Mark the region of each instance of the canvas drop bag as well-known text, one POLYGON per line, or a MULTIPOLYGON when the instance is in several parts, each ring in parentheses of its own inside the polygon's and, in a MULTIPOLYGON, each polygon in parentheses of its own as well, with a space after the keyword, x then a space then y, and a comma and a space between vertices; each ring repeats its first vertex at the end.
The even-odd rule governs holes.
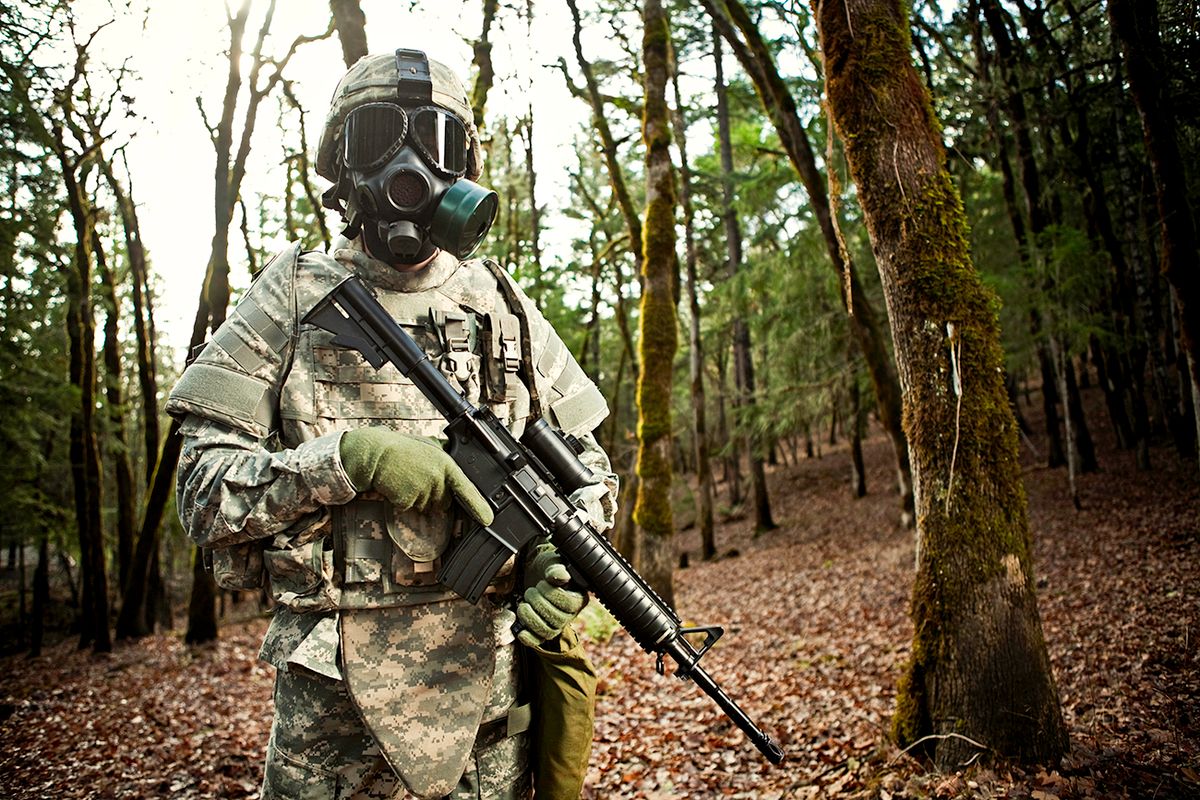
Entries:
POLYGON ((534 762, 535 800, 578 800, 588 768, 593 736, 597 675, 573 628, 567 627, 559 637, 531 650, 527 663, 532 674, 535 697, 532 753, 534 762))

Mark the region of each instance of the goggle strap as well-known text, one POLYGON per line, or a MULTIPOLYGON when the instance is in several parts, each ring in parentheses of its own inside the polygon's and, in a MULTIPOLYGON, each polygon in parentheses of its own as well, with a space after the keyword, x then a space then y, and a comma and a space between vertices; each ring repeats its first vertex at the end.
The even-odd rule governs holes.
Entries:
POLYGON ((427 57, 423 51, 400 48, 395 52, 398 79, 397 86, 397 96, 400 103, 432 103, 432 81, 427 57))

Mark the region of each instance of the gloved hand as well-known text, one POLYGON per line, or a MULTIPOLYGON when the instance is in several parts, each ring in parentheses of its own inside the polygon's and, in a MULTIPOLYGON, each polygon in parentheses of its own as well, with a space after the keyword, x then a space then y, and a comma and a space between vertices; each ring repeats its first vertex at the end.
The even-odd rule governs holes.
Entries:
POLYGON ((526 568, 526 582, 530 584, 517 608, 516 614, 522 628, 517 638, 524 644, 533 647, 555 638, 568 626, 587 604, 588 597, 584 592, 569 587, 570 575, 556 548, 550 544, 541 544, 536 547, 534 554, 526 568))
POLYGON ((452 494, 469 514, 482 525, 490 525, 494 515, 486 500, 452 459, 433 441, 400 433, 385 427, 378 426, 357 429, 344 433, 340 442, 340 455, 344 469, 357 491, 376 490, 399 509, 424 511, 432 505, 448 506, 452 494))

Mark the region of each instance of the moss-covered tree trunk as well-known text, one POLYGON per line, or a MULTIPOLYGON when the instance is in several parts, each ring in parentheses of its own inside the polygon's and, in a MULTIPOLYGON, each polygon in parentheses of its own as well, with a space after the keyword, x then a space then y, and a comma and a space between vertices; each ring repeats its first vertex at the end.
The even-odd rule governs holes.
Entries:
POLYGON ((898 0, 814 1, 825 64, 828 101, 857 187, 889 309, 915 483, 918 549, 912 612, 915 629, 911 659, 899 688, 894 731, 904 747, 921 740, 941 768, 953 769, 984 748, 990 753, 1032 762, 1054 762, 1063 754, 1067 741, 1036 605, 1025 498, 1018 459, 1017 427, 1006 394, 994 294, 984 288, 970 260, 965 214, 946 167, 944 150, 928 94, 912 64, 908 19, 898 0))
POLYGON ((482 24, 480 38, 473 43, 473 58, 472 63, 476 71, 471 93, 471 101, 474 124, 478 130, 482 130, 487 99, 494 82, 495 75, 492 59, 492 43, 489 38, 491 28, 495 19, 498 7, 498 0, 483 0, 482 15, 482 24))
POLYGON ((638 535, 636 551, 638 570, 662 598, 673 605, 672 571, 674 526, 670 497, 672 478, 671 399, 673 364, 678 342, 674 289, 676 271, 675 234, 676 188, 669 147, 671 139, 668 109, 665 98, 670 44, 668 18, 661 0, 645 0, 643 44, 645 103, 643 122, 643 139, 646 150, 646 210, 643 231, 643 290, 640 320, 640 369, 637 392, 638 418, 638 490, 634 514, 638 535))

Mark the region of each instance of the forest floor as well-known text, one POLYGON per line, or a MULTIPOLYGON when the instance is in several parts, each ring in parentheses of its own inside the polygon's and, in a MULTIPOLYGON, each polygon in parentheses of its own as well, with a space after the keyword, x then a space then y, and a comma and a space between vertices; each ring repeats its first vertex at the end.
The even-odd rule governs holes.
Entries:
MULTIPOLYGON (((786 762, 772 768, 694 687, 655 674, 653 659, 593 611, 586 616, 585 637, 601 677, 595 741, 586 798, 1034 798, 1200 798, 1200 486, 1195 461, 1182 462, 1166 448, 1152 451, 1154 471, 1138 472, 1131 453, 1113 450, 1100 408, 1093 423, 1102 472, 1079 477, 1080 511, 1068 499, 1066 470, 1040 468, 1028 447, 1023 450, 1041 615, 1072 747, 1061 764, 1022 768, 981 759, 954 772, 942 772, 888 742, 893 697, 912 634, 907 608, 913 572, 913 535, 898 528, 889 446, 879 436, 866 443, 869 495, 854 501, 848 492, 849 456, 844 447, 770 471, 770 485, 777 530, 754 539, 747 519, 727 521, 717 531, 720 560, 697 564, 698 534, 690 529, 678 537, 693 566, 676 572, 676 604, 687 623, 723 625, 727 633, 703 662, 707 670, 788 753, 786 762)), ((64 641, 33 661, 19 656, 0 658, 0 797, 239 798, 256 796, 271 713, 272 669, 255 659, 264 619, 225 624, 219 643, 188 649, 178 633, 154 636, 97 658, 64 641)))

